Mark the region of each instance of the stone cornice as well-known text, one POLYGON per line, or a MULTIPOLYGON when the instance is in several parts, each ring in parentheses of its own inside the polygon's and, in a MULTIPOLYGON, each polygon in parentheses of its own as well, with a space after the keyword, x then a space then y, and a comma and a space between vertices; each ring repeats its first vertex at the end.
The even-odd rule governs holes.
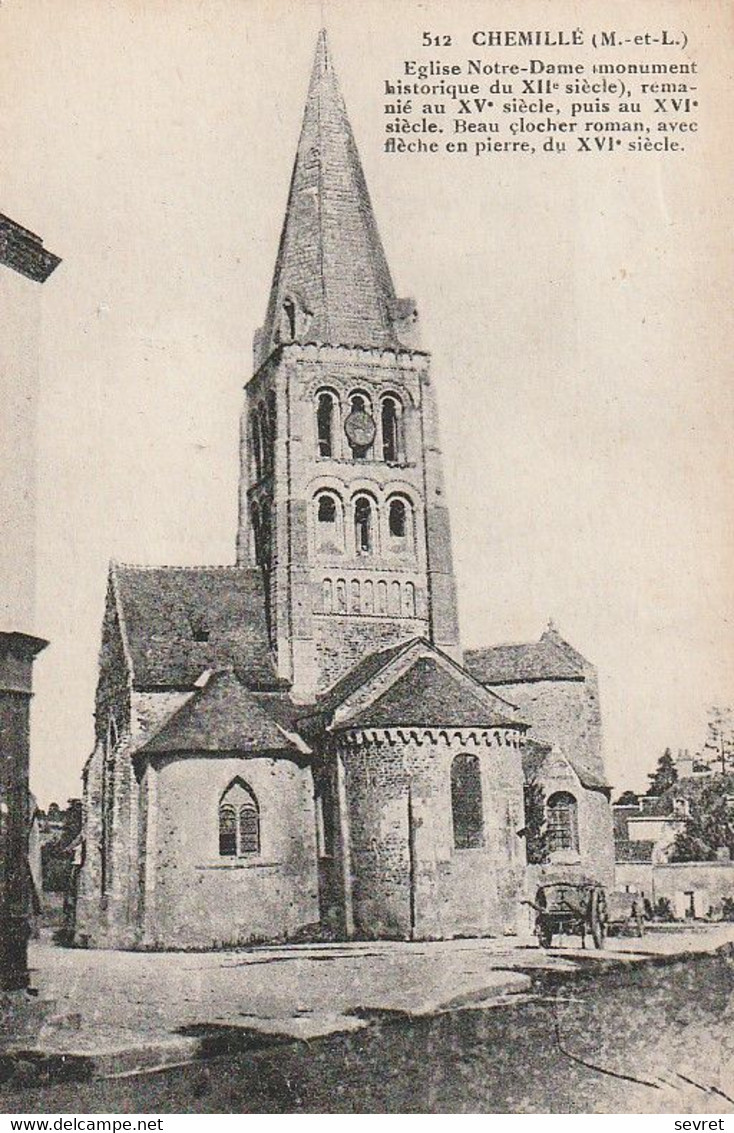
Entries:
POLYGON ((498 747, 503 746, 519 748, 520 743, 517 729, 511 727, 493 728, 462 728, 449 726, 444 728, 422 727, 346 729, 340 732, 335 745, 348 748, 374 744, 386 744, 390 746, 412 744, 418 746, 443 744, 450 747, 455 741, 466 747, 470 742, 475 746, 498 747))
POLYGON ((43 247, 43 242, 39 236, 19 225, 0 212, 0 263, 34 281, 43 283, 61 262, 60 258, 43 247))

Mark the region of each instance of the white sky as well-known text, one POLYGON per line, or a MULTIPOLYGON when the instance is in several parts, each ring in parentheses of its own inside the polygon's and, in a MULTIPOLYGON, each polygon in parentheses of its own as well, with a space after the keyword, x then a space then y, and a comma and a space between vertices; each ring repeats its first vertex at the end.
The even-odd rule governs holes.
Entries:
MULTIPOLYGON (((725 81, 731 58, 732 18, 727 5, 683 0, 646 6, 662 26, 685 27, 702 66, 701 134, 685 156, 604 159, 395 157, 382 153, 382 79, 399 75, 403 58, 427 58, 417 47, 423 27, 452 31, 466 46, 471 27, 549 27, 592 26, 595 4, 452 0, 450 22, 443 3, 327 3, 331 45, 398 292, 417 297, 438 391, 464 646, 536 639, 548 618, 600 668, 609 775, 617 787, 640 786, 664 746, 698 746, 708 703, 733 700, 732 390, 728 345, 732 336, 729 142, 733 103, 725 81)), ((1 139, 5 159, 1 210, 40 234, 65 261, 42 289, 44 319, 40 435, 38 626, 52 644, 37 662, 31 782, 42 803, 80 793, 79 772, 91 745, 93 695, 107 562, 216 563, 234 558, 240 391, 250 373, 251 337, 263 318, 321 10, 306 0, 10 0, 0 6, 1 139)), ((604 23, 645 30, 636 4, 603 4, 604 23)), ((455 48, 457 62, 478 52, 455 48)))

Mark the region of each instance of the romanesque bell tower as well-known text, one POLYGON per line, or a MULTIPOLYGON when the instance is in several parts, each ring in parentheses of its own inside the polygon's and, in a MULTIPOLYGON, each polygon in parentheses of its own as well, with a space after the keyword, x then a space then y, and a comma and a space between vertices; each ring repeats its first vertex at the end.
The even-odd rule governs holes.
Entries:
POLYGON ((443 486, 435 404, 427 354, 418 347, 418 317, 414 300, 397 298, 323 30, 319 37, 264 326, 254 337, 254 375, 247 385, 242 425, 238 563, 262 568, 267 598, 271 643, 280 676, 291 682, 294 700, 309 701, 370 654, 420 635, 460 660, 449 516, 443 486))

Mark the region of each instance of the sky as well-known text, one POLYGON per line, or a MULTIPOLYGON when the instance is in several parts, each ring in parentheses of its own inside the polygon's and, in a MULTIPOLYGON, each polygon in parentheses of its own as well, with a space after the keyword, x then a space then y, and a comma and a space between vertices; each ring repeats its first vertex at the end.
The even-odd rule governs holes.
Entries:
MULTIPOLYGON (((708 704, 734 701, 734 573, 731 343, 731 176, 726 158, 732 105, 727 86, 733 16, 724 5, 673 0, 656 8, 661 24, 686 28, 701 65, 701 131, 686 153, 591 161, 497 155, 481 159, 391 155, 382 152, 383 80, 399 75, 404 58, 426 59, 418 46, 423 28, 445 29, 447 7, 437 2, 293 3, 252 0, 8 0, 0 6, 0 140, 6 156, 0 210, 38 233, 64 261, 42 289, 41 390, 38 426, 38 630, 52 644, 37 660, 32 725, 32 786, 42 804, 80 794, 80 770, 91 748, 94 687, 108 562, 190 564, 234 561, 241 391, 251 372, 251 340, 264 315, 317 32, 324 21, 398 293, 417 297, 437 390, 464 647, 537 639, 551 616, 565 637, 599 667, 608 775, 615 788, 640 787, 664 747, 700 747, 708 704)), ((473 27, 547 27, 592 23, 595 4, 452 0, 450 28, 457 38, 473 27)), ((638 5, 604 3, 604 18, 639 31, 638 5)))

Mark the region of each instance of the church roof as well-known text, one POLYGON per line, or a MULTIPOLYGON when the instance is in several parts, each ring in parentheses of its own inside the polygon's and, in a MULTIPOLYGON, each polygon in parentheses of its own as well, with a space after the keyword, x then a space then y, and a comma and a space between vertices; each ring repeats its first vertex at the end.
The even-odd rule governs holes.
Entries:
POLYGON ((166 721, 160 729, 140 750, 143 754, 157 754, 175 751, 226 752, 258 752, 277 751, 302 752, 306 749, 304 744, 280 726, 258 701, 257 696, 244 687, 230 669, 213 674, 202 689, 198 690, 185 704, 166 721))
POLYGON ((544 680, 583 680, 585 676, 584 659, 562 639, 555 629, 549 627, 538 642, 504 645, 468 650, 464 654, 464 666, 479 682, 489 685, 511 683, 520 683, 544 680))
POLYGON ((318 715, 330 713, 391 663, 397 657, 411 648, 422 639, 414 638, 367 655, 352 668, 334 685, 319 698, 317 709, 318 715))
POLYGON ((337 345, 390 348, 398 345, 392 321, 396 302, 395 291, 374 216, 362 167, 328 48, 325 31, 320 32, 296 156, 263 334, 269 352, 280 340, 279 323, 286 300, 295 301, 304 318, 289 340, 337 345))
POLYGON ((112 572, 123 636, 130 659, 134 685, 139 688, 192 688, 204 670, 230 666, 249 687, 276 689, 279 684, 271 659, 265 613, 265 601, 261 575, 258 570, 233 567, 137 567, 114 565, 112 572))
POLYGON ((421 656, 386 691, 363 710, 350 718, 346 726, 350 728, 391 727, 518 727, 518 722, 493 709, 482 694, 483 690, 478 687, 476 696, 446 668, 433 657, 421 656))

